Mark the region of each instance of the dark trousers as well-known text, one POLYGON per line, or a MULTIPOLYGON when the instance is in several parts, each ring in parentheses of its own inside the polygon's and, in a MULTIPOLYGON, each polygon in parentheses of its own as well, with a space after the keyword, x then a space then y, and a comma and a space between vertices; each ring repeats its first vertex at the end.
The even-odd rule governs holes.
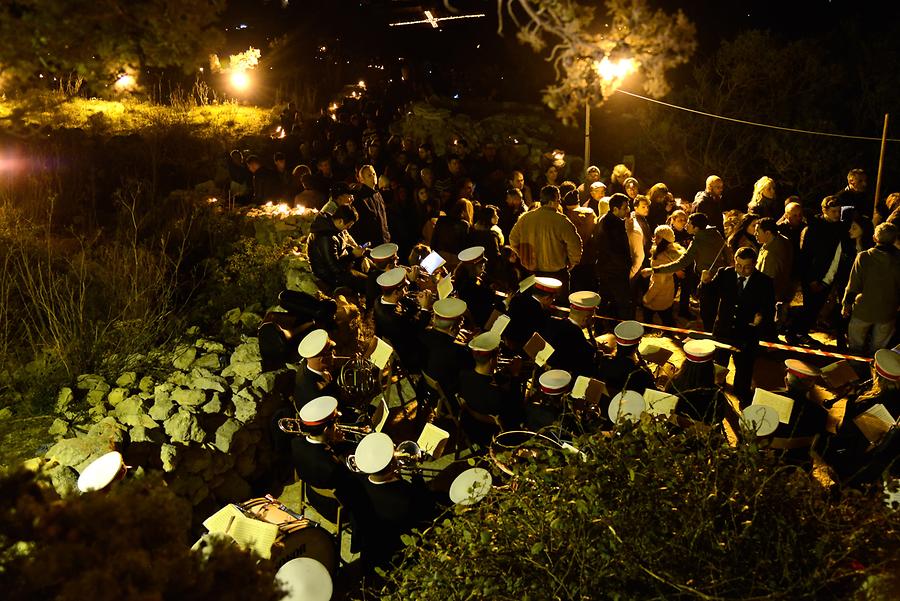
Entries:
POLYGON ((828 286, 818 292, 813 290, 808 282, 803 282, 802 286, 803 300, 803 304, 799 317, 794 324, 791 330, 792 334, 799 335, 808 334, 810 330, 814 328, 818 317, 828 298, 831 287, 828 286))
POLYGON ((717 350, 716 360, 719 364, 727 367, 729 358, 733 358, 734 368, 733 389, 742 406, 749 404, 752 399, 752 379, 754 366, 758 348, 758 341, 753 340, 749 341, 743 341, 738 345, 733 345, 740 350, 734 353, 723 349, 717 350))
POLYGON ((685 269, 685 278, 681 279, 675 277, 675 284, 680 288, 679 309, 682 313, 690 311, 690 297, 696 290, 699 280, 697 274, 691 269, 685 269))
POLYGON ((643 306, 643 319, 645 323, 652 323, 654 315, 659 315, 661 321, 663 325, 674 327, 676 324, 673 315, 674 304, 665 310, 654 310, 643 306))
POLYGON ((605 276, 598 279, 598 291, 601 296, 601 303, 605 310, 601 314, 621 320, 627 320, 634 319, 635 309, 631 288, 627 275, 618 278, 605 276))

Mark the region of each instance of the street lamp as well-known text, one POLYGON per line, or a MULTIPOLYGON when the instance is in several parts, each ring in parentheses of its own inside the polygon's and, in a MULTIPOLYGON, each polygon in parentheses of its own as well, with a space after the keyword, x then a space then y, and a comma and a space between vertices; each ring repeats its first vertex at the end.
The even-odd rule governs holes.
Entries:
MULTIPOLYGON (((611 61, 607 55, 600 61, 595 60, 593 64, 593 69, 605 84, 603 88, 611 88, 614 90, 619 87, 624 79, 637 68, 637 63, 633 59, 627 58, 623 58, 616 61, 611 61)), ((590 165, 590 101, 588 97, 585 102, 585 138, 584 161, 584 169, 587 170, 590 165)))
POLYGON ((241 92, 245 91, 250 86, 250 78, 246 71, 242 70, 235 71, 230 74, 229 79, 231 85, 236 91, 241 92))

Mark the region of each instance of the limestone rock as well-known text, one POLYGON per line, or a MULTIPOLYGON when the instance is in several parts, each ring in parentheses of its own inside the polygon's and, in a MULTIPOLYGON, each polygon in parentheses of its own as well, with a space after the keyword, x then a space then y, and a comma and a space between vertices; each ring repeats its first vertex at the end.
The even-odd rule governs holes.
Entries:
POLYGON ((173 479, 169 483, 170 488, 178 495, 192 500, 195 494, 205 486, 203 479, 196 475, 179 469, 173 479))
POLYGON ((92 389, 87 392, 86 399, 89 405, 93 407, 103 404, 108 392, 112 389, 106 382, 102 382, 92 389))
POLYGON ((204 433, 196 417, 185 409, 181 407, 176 414, 165 420, 164 425, 165 432, 173 442, 185 444, 192 442, 203 442, 204 438, 204 433))
POLYGON ((211 396, 210 401, 205 404, 201 407, 201 411, 208 414, 219 414, 222 410, 222 403, 219 392, 214 392, 211 396))
POLYGON ((226 353, 227 350, 224 344, 220 342, 206 339, 198 339, 195 346, 209 353, 222 354, 226 353))
POLYGON ((231 362, 249 362, 261 360, 261 357, 257 338, 247 338, 244 343, 236 347, 231 357, 231 362))
POLYGON ((226 312, 222 317, 223 322, 235 325, 239 323, 241 314, 241 308, 235 308, 226 312))
POLYGON ((174 445, 168 444, 162 444, 160 451, 160 457, 163 469, 166 472, 171 472, 175 470, 179 464, 181 453, 180 448, 174 445))
POLYGON ((125 372, 120 375, 115 382, 118 387, 125 388, 133 388, 137 382, 137 374, 133 371, 128 371, 130 372, 125 372))
POLYGON ((102 403, 92 407, 88 410, 88 414, 89 418, 92 422, 98 422, 106 416, 106 410, 105 405, 102 403))
POLYGON ((252 496, 252 490, 249 484, 241 477, 233 472, 227 472, 224 476, 223 483, 216 488, 214 492, 218 500, 225 502, 245 501, 252 496))
POLYGON ((247 391, 249 389, 244 389, 232 398, 235 409, 235 418, 239 421, 245 423, 252 421, 256 417, 258 404, 257 400, 250 395, 247 391))
POLYGON ((235 462, 235 470, 237 474, 244 478, 249 477, 256 471, 256 463, 254 454, 251 452, 245 452, 237 455, 235 462))
POLYGON ((196 358, 197 350, 194 346, 180 346, 176 348, 175 355, 173 362, 173 366, 181 370, 187 370, 196 358))
POLYGON ((112 442, 117 444, 123 442, 126 430, 113 416, 106 416, 88 429, 87 435, 107 439, 112 442))
POLYGON ((187 388, 180 388, 175 390, 171 394, 172 400, 184 407, 196 407, 205 403, 207 400, 206 394, 204 390, 191 389, 187 388))
POLYGON ((139 413, 126 415, 120 418, 122 424, 133 428, 140 427, 149 430, 156 429, 160 425, 145 413, 141 412, 139 413))
POLYGON ((190 377, 186 372, 176 371, 168 375, 166 382, 171 384, 175 388, 181 387, 188 388, 192 387, 190 377))
POLYGON ((251 331, 255 331, 259 326, 262 320, 262 317, 254 313, 249 312, 245 312, 241 314, 240 321, 242 327, 246 330, 251 331))
POLYGON ((129 392, 127 388, 122 387, 118 387, 111 390, 108 395, 106 400, 114 408, 118 405, 128 396, 129 392))
POLYGON ((114 409, 112 413, 120 420, 126 416, 143 413, 144 409, 142 399, 138 396, 131 396, 118 404, 114 409))
POLYGON ((219 392, 225 392, 227 385, 227 381, 222 377, 211 374, 207 375, 194 374, 192 371, 191 387, 200 390, 213 390, 219 392))
POLYGON ((8 407, 3 407, 5 408, 0 409, 0 420, 2 420, 9 419, 13 414, 12 410, 8 407))
POLYGON ((219 354, 209 352, 194 360, 193 367, 200 367, 212 370, 217 370, 221 368, 219 354))
POLYGON ((231 449, 235 434, 242 428, 242 424, 232 418, 228 418, 216 431, 214 444, 217 449, 227 454, 231 449))
POLYGON ((275 372, 264 372, 254 379, 252 384, 253 388, 267 394, 272 392, 274 390, 277 376, 275 372))
POLYGON ((175 404, 168 395, 156 397, 155 401, 149 412, 149 416, 156 421, 162 421, 168 418, 175 409, 175 404))
POLYGON ((192 473, 199 473, 204 471, 211 466, 212 458, 212 454, 209 450, 197 445, 192 445, 183 452, 180 468, 192 473))
POLYGON ((211 468, 212 473, 218 476, 232 469, 234 465, 234 456, 229 454, 216 453, 213 457, 211 468))
POLYGON ((48 469, 44 472, 50 479, 51 484, 60 497, 65 498, 77 492, 77 481, 80 474, 71 467, 62 465, 58 465, 48 469))
POLYGON ((150 376, 143 376, 138 383, 138 387, 142 392, 149 393, 154 391, 155 383, 154 379, 150 376))
MULTIPOLYGON (((166 440, 164 435, 155 422, 153 422, 153 427, 149 428, 141 424, 133 425, 129 431, 129 439, 131 443, 150 443, 161 444, 166 440)), ((144 415, 144 418, 148 419, 150 418, 144 415)))
POLYGON ((56 418, 53 422, 48 430, 48 434, 55 436, 64 436, 68 431, 68 423, 62 419, 56 418))
POLYGON ((64 387, 59 390, 55 407, 56 413, 63 414, 70 410, 70 406, 74 400, 74 394, 71 388, 67 387, 64 387))
POLYGON ((80 472, 93 460, 110 451, 115 450, 115 445, 107 438, 86 435, 73 438, 69 438, 61 440, 51 447, 45 456, 49 459, 57 461, 61 465, 72 467, 80 472))
POLYGON ((77 377, 76 382, 76 387, 77 389, 86 391, 94 389, 101 385, 107 386, 107 391, 110 389, 102 376, 95 374, 82 374, 77 377))
POLYGON ((222 371, 222 376, 226 377, 235 376, 251 380, 255 379, 262 371, 262 366, 261 361, 242 361, 240 362, 233 362, 222 371))

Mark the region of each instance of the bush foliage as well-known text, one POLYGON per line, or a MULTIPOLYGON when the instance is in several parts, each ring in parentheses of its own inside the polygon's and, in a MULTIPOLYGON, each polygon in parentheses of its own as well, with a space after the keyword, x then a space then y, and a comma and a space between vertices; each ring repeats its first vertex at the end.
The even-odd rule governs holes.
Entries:
POLYGON ((271 567, 257 562, 257 558, 233 545, 218 542, 207 553, 191 552, 188 536, 190 507, 170 491, 159 478, 130 476, 106 493, 92 493, 60 500, 49 485, 28 471, 0 477, 0 494, 5 501, 0 511, 0 588, 7 601, 78 600, 176 599, 180 601, 212 599, 275 601, 283 596, 274 583, 274 573, 271 567))
POLYGON ((699 429, 677 430, 670 423, 647 420, 619 430, 613 437, 585 436, 575 442, 584 455, 546 451, 522 463, 517 477, 471 508, 456 508, 456 513, 408 543, 402 565, 388 574, 383 591, 369 591, 375 598, 431 600, 480 599, 508 600, 593 599, 846 599, 870 577, 895 570, 900 513, 887 507, 878 496, 846 490, 835 496, 797 467, 781 464, 777 458, 750 445, 729 447, 720 435, 699 429))

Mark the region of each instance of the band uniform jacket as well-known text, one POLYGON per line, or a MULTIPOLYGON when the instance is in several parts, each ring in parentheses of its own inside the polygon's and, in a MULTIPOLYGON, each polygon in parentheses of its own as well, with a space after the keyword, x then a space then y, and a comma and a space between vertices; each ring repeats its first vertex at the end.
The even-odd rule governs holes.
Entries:
POLYGON ((548 328, 548 341, 555 350, 547 362, 554 368, 563 369, 574 375, 593 376, 596 372, 596 365, 594 360, 595 348, 589 341, 582 328, 567 318, 550 317, 548 328))
POLYGON ((305 361, 304 361, 295 379, 294 398, 294 404, 298 412, 305 404, 314 399, 321 396, 332 396, 339 399, 339 391, 336 383, 334 379, 326 384, 326 379, 321 375, 309 369, 305 361))
POLYGON ((648 388, 655 387, 655 380, 652 374, 646 366, 637 361, 635 357, 616 353, 610 356, 605 356, 600 359, 598 370, 598 378, 605 383, 609 394, 613 395, 625 389, 627 384, 627 390, 633 390, 642 394, 648 388))
POLYGON ((510 321, 504 333, 513 348, 520 349, 532 336, 536 332, 546 339, 546 333, 549 316, 539 301, 533 297, 529 290, 524 293, 516 294, 510 301, 508 312, 510 321))
POLYGON ((468 348, 449 335, 433 328, 428 328, 422 334, 421 338, 426 354, 425 372, 440 384, 445 394, 452 398, 458 389, 459 376, 462 371, 473 367, 474 362, 468 348))
POLYGON ((385 339, 395 350, 403 365, 408 371, 415 372, 420 371, 424 362, 424 350, 419 338, 419 333, 424 329, 429 314, 418 309, 402 310, 399 305, 386 303, 380 299, 375 304, 374 312, 375 334, 385 339))
POLYGON ((472 368, 459 374, 459 388, 458 393, 470 408, 479 413, 498 416, 506 429, 517 427, 522 423, 522 388, 513 381, 507 381, 505 386, 498 381, 498 376, 492 376, 479 373, 472 368))
POLYGON ((733 267, 721 268, 709 283, 701 285, 702 292, 718 300, 718 309, 713 331, 714 336, 718 339, 728 341, 742 349, 756 344, 761 336, 768 335, 772 331, 775 308, 775 296, 772 278, 755 269, 750 276, 743 290, 739 290, 737 273, 733 267), (762 314, 762 321, 759 326, 751 325, 757 313, 762 314))

